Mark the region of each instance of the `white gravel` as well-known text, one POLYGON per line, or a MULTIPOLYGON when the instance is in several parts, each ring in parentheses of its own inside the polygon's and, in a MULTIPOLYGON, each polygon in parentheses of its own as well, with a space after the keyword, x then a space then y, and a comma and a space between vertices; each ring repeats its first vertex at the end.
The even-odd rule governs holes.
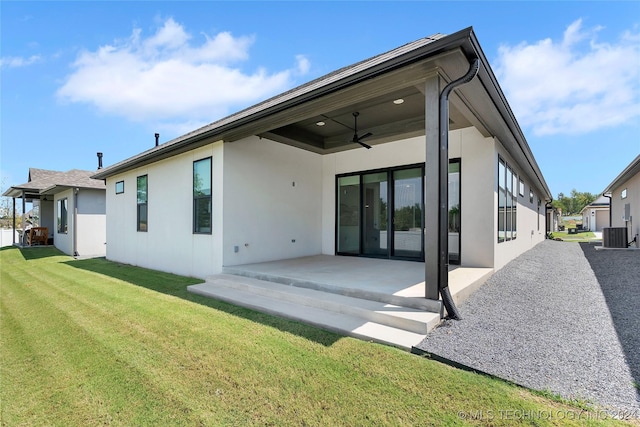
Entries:
POLYGON ((543 242, 511 262, 496 273, 459 308, 463 321, 446 321, 431 332, 417 348, 445 359, 500 377, 529 388, 553 392, 566 398, 586 401, 613 412, 620 410, 640 418, 640 293, 640 251, 596 251, 594 245, 552 241, 543 242))

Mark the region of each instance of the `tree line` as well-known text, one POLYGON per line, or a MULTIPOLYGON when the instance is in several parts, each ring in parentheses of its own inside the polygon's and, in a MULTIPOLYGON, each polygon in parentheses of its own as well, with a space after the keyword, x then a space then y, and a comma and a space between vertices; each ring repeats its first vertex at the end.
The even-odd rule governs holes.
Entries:
POLYGON ((566 196, 562 193, 559 193, 557 199, 553 200, 552 205, 554 208, 562 210, 563 215, 577 215, 586 206, 593 202, 599 195, 587 192, 579 192, 575 189, 571 189, 570 196, 566 196))

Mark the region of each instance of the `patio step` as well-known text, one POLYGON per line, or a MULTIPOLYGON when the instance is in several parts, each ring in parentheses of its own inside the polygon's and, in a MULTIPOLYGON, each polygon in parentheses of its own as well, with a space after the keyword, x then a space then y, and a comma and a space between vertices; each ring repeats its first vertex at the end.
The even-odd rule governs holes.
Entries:
POLYGON ((251 278, 222 274, 211 277, 204 283, 187 287, 190 292, 218 299, 260 311, 297 320, 325 329, 362 339, 370 340, 399 347, 408 350, 422 340, 429 331, 440 322, 439 314, 416 309, 388 304, 300 287, 285 285, 251 278))
POLYGON ((239 267, 223 267, 223 273, 236 276, 240 276, 265 281, 296 287, 309 289, 346 296, 417 309, 423 311, 429 311, 435 313, 442 313, 442 305, 441 301, 436 301, 423 298, 419 298, 396 295, 370 290, 337 286, 298 278, 249 270, 239 267))

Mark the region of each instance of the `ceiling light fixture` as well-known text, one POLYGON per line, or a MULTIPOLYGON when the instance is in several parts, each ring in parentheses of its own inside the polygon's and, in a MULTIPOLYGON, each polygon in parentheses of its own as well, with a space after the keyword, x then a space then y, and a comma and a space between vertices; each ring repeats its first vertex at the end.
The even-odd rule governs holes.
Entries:
POLYGON ((320 121, 316 122, 316 125, 319 126, 324 126, 325 124, 325 122, 323 121, 320 121))
POLYGON ((404 99, 400 98, 393 101, 393 103, 397 105, 399 105, 403 103, 404 103, 404 99))

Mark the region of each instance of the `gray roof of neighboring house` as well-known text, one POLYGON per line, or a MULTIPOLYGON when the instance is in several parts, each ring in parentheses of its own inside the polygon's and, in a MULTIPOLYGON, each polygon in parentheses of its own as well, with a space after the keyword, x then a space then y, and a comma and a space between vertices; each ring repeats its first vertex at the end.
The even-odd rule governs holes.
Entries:
POLYGON ((21 197, 23 192, 31 197, 38 196, 41 194, 54 194, 67 188, 76 188, 106 190, 106 186, 103 180, 91 178, 95 171, 88 171, 75 169, 65 172, 33 168, 30 168, 28 182, 19 185, 15 185, 6 190, 2 196, 15 197, 21 197))
POLYGON ((609 193, 614 190, 618 187, 623 184, 637 174, 640 173, 640 155, 638 155, 609 185, 608 185, 602 193, 609 193))

